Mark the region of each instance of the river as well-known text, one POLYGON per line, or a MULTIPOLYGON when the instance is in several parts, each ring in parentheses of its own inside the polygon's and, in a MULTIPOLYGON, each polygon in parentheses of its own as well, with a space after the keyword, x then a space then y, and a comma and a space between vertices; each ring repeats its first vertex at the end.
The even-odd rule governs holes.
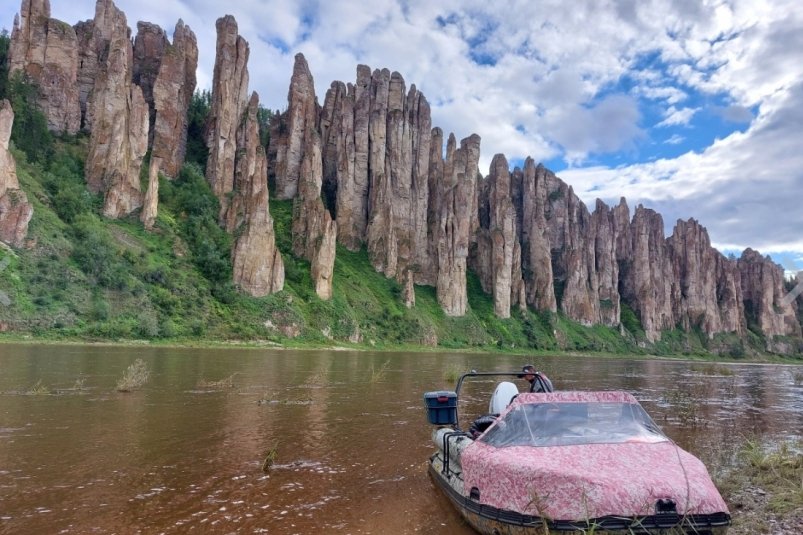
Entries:
MULTIPOLYGON (((500 371, 519 369, 528 359, 506 355, 226 349, 195 349, 82 346, 0 345, 0 533, 183 533, 358 534, 473 534, 426 475, 426 460, 433 450, 422 400, 425 391, 453 388, 457 370, 500 371), (141 357, 151 370, 150 381, 139 390, 119 394, 114 387, 128 366, 141 357), (277 451, 269 472, 261 470, 269 449, 277 451)), ((803 437, 803 366, 732 364, 558 356, 536 358, 536 366, 548 374, 558 389, 622 389, 632 392, 669 436, 704 461, 713 473, 729 463, 736 449, 747 437, 769 442, 803 437)), ((466 415, 481 413, 493 384, 490 380, 466 383, 459 410, 466 415)))

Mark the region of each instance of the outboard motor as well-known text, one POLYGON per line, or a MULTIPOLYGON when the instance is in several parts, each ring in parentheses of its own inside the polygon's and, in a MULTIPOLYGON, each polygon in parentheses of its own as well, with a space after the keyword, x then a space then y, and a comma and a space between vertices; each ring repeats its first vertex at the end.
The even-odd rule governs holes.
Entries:
POLYGON ((501 414, 519 393, 517 386, 514 383, 505 381, 498 384, 491 398, 489 405, 489 413, 494 414, 501 414))

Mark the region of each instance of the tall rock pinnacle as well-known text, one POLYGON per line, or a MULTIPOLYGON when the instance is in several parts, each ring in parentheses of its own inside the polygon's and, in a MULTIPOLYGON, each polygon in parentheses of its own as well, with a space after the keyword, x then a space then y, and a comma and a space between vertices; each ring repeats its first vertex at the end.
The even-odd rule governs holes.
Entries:
POLYGON ((175 27, 172 44, 168 44, 161 59, 159 70, 153 88, 153 99, 155 114, 153 132, 152 155, 161 158, 161 171, 170 178, 177 177, 186 155, 188 116, 188 110, 196 84, 196 72, 198 60, 198 49, 195 33, 179 19, 175 27))
POLYGON ((46 118, 49 130, 57 132, 76 133, 80 127, 80 119, 79 92, 76 84, 78 67, 78 43, 76 33, 71 26, 51 17, 49 0, 23 0, 19 15, 15 19, 11 37, 9 52, 9 75, 19 72, 23 73, 39 87, 38 103, 46 118))
POLYGON ((454 135, 450 134, 447 144, 446 158, 443 165, 443 178, 436 177, 435 181, 438 192, 439 205, 436 210, 437 225, 435 239, 438 263, 436 289, 438 302, 448 316, 464 316, 468 305, 466 281, 468 251, 472 216, 471 212, 472 200, 475 194, 476 182, 480 152, 480 137, 475 134, 461 141, 461 148, 457 149, 454 135))
POLYGON ((103 212, 106 217, 116 218, 126 215, 141 206, 143 200, 140 185, 140 167, 147 148, 148 124, 148 108, 140 88, 132 83, 132 65, 133 51, 125 15, 109 0, 99 0, 96 8, 95 29, 109 38, 108 55, 101 64, 92 92, 92 133, 85 168, 88 185, 93 192, 105 192, 103 212))
POLYGON ((321 198, 322 178, 322 161, 319 134, 313 128, 308 128, 303 143, 303 156, 297 193, 293 203, 293 220, 292 224, 293 252, 296 256, 308 259, 311 264, 311 273, 315 286, 317 295, 326 301, 332 297, 332 284, 336 247, 337 225, 324 205, 321 198))
POLYGON ((217 36, 216 55, 214 71, 211 107, 208 122, 206 143, 209 150, 206 172, 206 177, 221 205, 220 219, 224 220, 228 205, 227 194, 233 190, 234 182, 236 143, 236 132, 247 106, 249 76, 247 66, 249 55, 249 45, 238 33, 237 24, 233 16, 227 15, 216 21, 217 36))
POLYGON ((235 167, 235 195, 228 215, 241 214, 243 220, 227 221, 227 225, 238 235, 232 254, 234 284, 251 295, 258 297, 281 291, 284 284, 284 264, 280 253, 275 243, 273 220, 269 212, 267 178, 267 161, 264 147, 261 145, 257 117, 259 102, 258 95, 253 92, 248 107, 237 133, 237 159, 235 167), (231 209, 237 204, 239 209, 231 209))
POLYGON ((509 318, 511 305, 524 301, 521 268, 521 248, 518 235, 517 222, 517 214, 512 201, 511 190, 511 176, 505 156, 498 153, 492 160, 489 177, 482 182, 482 190, 478 196, 479 224, 477 239, 476 255, 472 260, 472 267, 477 271, 484 289, 493 296, 495 314, 502 318, 509 318))
POLYGON ((274 180, 275 184, 275 194, 278 199, 293 199, 298 191, 302 160, 305 153, 304 145, 308 130, 317 130, 318 107, 315 95, 313 78, 305 58, 301 53, 295 55, 295 63, 288 93, 288 109, 277 121, 278 126, 272 131, 269 153, 275 156, 274 180))

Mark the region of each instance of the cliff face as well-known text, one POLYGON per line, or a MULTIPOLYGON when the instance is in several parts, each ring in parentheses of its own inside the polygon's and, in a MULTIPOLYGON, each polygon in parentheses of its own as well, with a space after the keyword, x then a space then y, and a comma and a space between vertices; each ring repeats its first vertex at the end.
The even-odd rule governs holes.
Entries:
POLYGON ((248 74, 247 65, 249 54, 249 45, 238 33, 237 23, 232 16, 228 15, 216 21, 217 37, 211 108, 207 124, 207 146, 209 150, 206 172, 206 176, 221 205, 221 221, 225 221, 228 208, 228 194, 233 190, 234 184, 235 154, 237 149, 236 132, 247 106, 248 88, 248 74))
POLYGON ((494 297, 494 313, 501 318, 510 318, 511 305, 525 302, 526 296, 522 295, 524 288, 521 270, 521 248, 517 212, 513 205, 512 185, 520 180, 512 182, 506 158, 498 153, 492 161, 489 177, 481 182, 478 195, 479 219, 479 227, 476 237, 477 244, 470 266, 478 273, 483 289, 494 297))
POLYGON ((426 100, 413 84, 407 92, 404 81, 399 73, 388 74, 387 70, 375 70, 372 76, 372 90, 371 115, 369 125, 369 218, 367 230, 367 247, 375 269, 402 282, 407 279, 406 271, 418 271, 418 265, 427 261, 427 234, 428 176, 431 136, 430 108, 426 100))
POLYGON ((332 277, 334 268, 337 225, 324 205, 321 198, 322 178, 322 161, 319 134, 312 128, 307 128, 303 144, 304 150, 300 170, 300 181, 297 185, 297 195, 294 200, 292 228, 293 242, 293 255, 308 259, 311 264, 311 273, 316 289, 316 293, 321 299, 328 300, 332 295, 332 277))
POLYGON ((56 132, 76 133, 80 127, 79 90, 77 84, 78 60, 78 41, 75 30, 67 24, 50 17, 51 13, 49 0, 23 0, 19 14, 14 21, 9 50, 9 75, 22 72, 39 87, 38 103, 46 118, 49 129, 56 132))
POLYGON ((149 107, 149 145, 152 141, 152 131, 155 120, 154 93, 154 88, 164 54, 169 42, 166 32, 158 25, 146 22, 140 21, 137 24, 137 31, 133 47, 133 59, 132 82, 142 88, 143 96, 149 107))
POLYGON ((198 51, 196 35, 180 19, 175 26, 172 45, 167 43, 153 88, 153 104, 155 116, 152 132, 152 155, 161 159, 160 170, 169 178, 177 177, 186 155, 188 116, 188 110, 196 85, 196 72, 198 60, 198 51))
POLYGON ((13 246, 20 247, 24 245, 29 222, 33 214, 33 209, 27 198, 26 194, 20 189, 16 172, 16 165, 13 157, 9 151, 9 143, 14 117, 14 113, 9 102, 4 99, 0 103, 0 241, 13 246))
POLYGON ((784 278, 783 268, 772 262, 769 257, 762 257, 757 251, 747 248, 737 262, 740 274, 742 295, 745 308, 745 314, 748 324, 756 327, 767 336, 786 336, 801 337, 801 328, 796 316, 796 312, 792 304, 785 304, 782 299, 786 294, 783 283, 784 278))
POLYGON ((547 231, 546 214, 547 193, 546 180, 546 169, 541 165, 536 166, 532 158, 526 158, 523 175, 521 210, 522 216, 522 267, 524 278, 527 304, 541 311, 556 312, 557 306, 554 289, 554 280, 551 257, 551 248, 547 231))
MULTIPOLYGON (((461 141, 461 147, 457 149, 454 135, 450 134, 447 144, 446 157, 442 164, 431 166, 438 170, 442 169, 443 175, 431 177, 436 193, 437 204, 434 208, 434 241, 433 248, 436 252, 437 266, 436 292, 438 301, 445 313, 450 316, 463 316, 466 312, 468 303, 466 286, 467 264, 471 234, 472 208, 476 192, 479 159, 480 155, 480 137, 475 134, 461 141)), ((432 152, 435 159, 440 159, 441 148, 433 145, 432 152)), ((440 133, 437 138, 442 139, 440 133)))
POLYGON ((616 253, 616 245, 618 233, 622 231, 617 222, 615 210, 608 207, 602 200, 597 199, 595 210, 591 215, 591 237, 594 242, 589 242, 589 247, 593 245, 594 265, 593 270, 596 274, 597 280, 597 295, 599 306, 599 323, 609 326, 617 326, 620 321, 620 297, 618 289, 619 277, 619 268, 616 253))
POLYGON ((238 152, 235 181, 238 201, 242 203, 243 220, 235 225, 238 236, 232 254, 234 284, 251 295, 258 297, 281 291, 284 285, 284 265, 279 251, 276 245, 272 218, 269 212, 267 180, 267 160, 265 150, 260 143, 259 126, 257 121, 258 103, 258 95, 253 92, 246 112, 237 134, 238 152))
MULTIPOLYGON (((510 171, 504 155, 495 156, 488 178, 478 177, 479 137, 466 138, 459 147, 451 134, 443 157, 443 132, 432 127, 427 99, 412 85, 408 91, 400 74, 359 65, 355 84, 332 82, 321 108, 316 104, 312 75, 304 58, 298 55, 288 96, 288 112, 277 118, 272 131, 271 154, 275 155, 275 184, 282 197, 296 198, 297 216, 311 195, 333 213, 339 228, 339 241, 351 250, 367 247, 373 267, 403 284, 405 305, 414 306, 414 283, 436 285, 439 303, 448 315, 464 315, 467 308, 465 278, 468 265, 476 272, 485 291, 493 295, 496 315, 506 318, 514 306, 561 312, 584 325, 619 326, 622 303, 628 303, 642 322, 648 341, 657 341, 666 328, 700 329, 711 337, 720 332, 745 333, 743 277, 736 265, 712 248, 706 231, 695 220, 679 221, 670 239, 665 238, 661 215, 639 206, 632 219, 625 199, 613 208, 598 200, 592 214, 568 185, 528 157, 523 168, 510 171), (307 195, 299 193, 301 176, 309 169, 317 176, 317 159, 308 159, 310 151, 321 153, 321 185, 313 182, 307 195)), ((297 253, 311 258, 311 253, 297 246, 297 253)))
POLYGON ((288 110, 283 114, 271 136, 271 154, 275 155, 275 169, 274 173, 275 191, 277 199, 293 199, 298 191, 301 166, 307 147, 304 147, 305 140, 309 141, 307 134, 308 130, 316 130, 318 113, 318 107, 315 95, 313 78, 305 58, 302 54, 296 54, 293 72, 288 93, 288 110))
POLYGON ((683 328, 688 331, 695 325, 710 335, 723 331, 717 295, 718 270, 717 264, 719 253, 711 247, 707 231, 693 219, 686 221, 678 221, 668 242, 671 254, 673 280, 678 281, 673 290, 673 316, 679 319, 683 328))
POLYGON ((125 15, 109 0, 100 0, 97 5, 94 26, 96 33, 108 40, 107 56, 100 64, 93 89, 90 103, 92 110, 92 131, 85 171, 89 188, 95 192, 104 192, 103 214, 107 217, 116 218, 129 214, 142 205, 143 200, 140 188, 140 167, 147 149, 148 127, 148 107, 139 86, 132 84, 133 50, 125 15))

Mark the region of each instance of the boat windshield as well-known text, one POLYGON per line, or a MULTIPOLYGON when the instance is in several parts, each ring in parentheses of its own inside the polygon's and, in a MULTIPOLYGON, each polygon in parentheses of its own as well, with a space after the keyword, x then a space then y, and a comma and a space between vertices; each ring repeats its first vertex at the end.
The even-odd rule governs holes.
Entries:
POLYGON ((521 404, 511 410, 500 420, 495 423, 479 440, 495 447, 526 446, 555 446, 612 443, 639 442, 655 443, 668 440, 640 405, 631 403, 572 403, 547 403, 521 404))

